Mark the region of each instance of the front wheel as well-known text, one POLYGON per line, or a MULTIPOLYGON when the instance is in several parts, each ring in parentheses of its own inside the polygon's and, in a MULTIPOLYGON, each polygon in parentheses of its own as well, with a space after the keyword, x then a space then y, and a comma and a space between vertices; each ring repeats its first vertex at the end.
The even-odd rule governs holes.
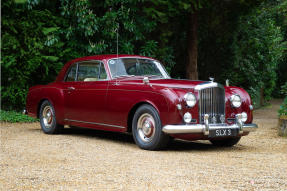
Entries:
POLYGON ((147 150, 157 150, 163 148, 167 145, 169 138, 170 137, 162 132, 162 127, 160 118, 158 113, 156 109, 150 105, 145 104, 145 105, 140 106, 135 113, 134 118, 133 116, 132 129, 133 137, 137 145, 141 148, 147 150))
POLYGON ((225 147, 231 147, 236 144, 240 141, 241 137, 233 137, 235 138, 230 138, 219 140, 213 139, 215 140, 210 140, 211 143, 216 146, 225 147))
POLYGON ((63 130, 63 126, 58 124, 57 124, 55 112, 53 105, 48 101, 46 100, 41 104, 39 117, 40 119, 40 124, 42 129, 44 133, 49 134, 54 134, 59 133, 62 128, 63 130))

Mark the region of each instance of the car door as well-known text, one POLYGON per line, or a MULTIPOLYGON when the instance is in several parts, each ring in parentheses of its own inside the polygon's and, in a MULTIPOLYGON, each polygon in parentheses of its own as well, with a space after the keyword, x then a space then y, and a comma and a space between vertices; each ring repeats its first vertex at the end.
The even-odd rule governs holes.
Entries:
POLYGON ((69 122, 70 125, 77 125, 80 123, 94 125, 105 123, 106 119, 106 101, 107 87, 108 83, 107 76, 103 63, 99 61, 83 61, 85 62, 76 63, 72 65, 69 71, 65 81, 65 120, 69 122))

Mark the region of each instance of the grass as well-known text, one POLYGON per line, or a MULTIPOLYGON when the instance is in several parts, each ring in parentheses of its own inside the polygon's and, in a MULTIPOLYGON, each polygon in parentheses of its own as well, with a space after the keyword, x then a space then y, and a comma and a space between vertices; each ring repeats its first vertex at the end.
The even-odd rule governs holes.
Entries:
POLYGON ((38 120, 23 114, 20 112, 12 111, 8 111, 0 110, 0 121, 3 122, 17 123, 18 122, 29 123, 38 121, 38 120))

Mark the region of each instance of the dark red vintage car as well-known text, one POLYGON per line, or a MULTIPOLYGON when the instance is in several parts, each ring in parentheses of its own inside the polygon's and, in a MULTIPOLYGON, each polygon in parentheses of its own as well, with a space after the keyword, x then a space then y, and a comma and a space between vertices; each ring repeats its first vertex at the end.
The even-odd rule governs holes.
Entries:
POLYGON ((147 57, 131 55, 100 55, 80 58, 68 62, 63 68, 54 82, 47 85, 42 85, 31 87, 27 96, 26 113, 31 116, 39 118, 42 130, 48 134, 58 133, 65 125, 98 129, 102 130, 122 132, 132 132, 134 140, 139 147, 148 150, 154 150, 162 148, 166 145, 171 137, 188 140, 209 139, 214 145, 231 146, 237 143, 241 137, 257 129, 257 125, 252 123, 253 117, 252 112, 253 108, 250 97, 246 91, 238 87, 226 86, 210 81, 196 81, 171 79, 159 61, 147 57))

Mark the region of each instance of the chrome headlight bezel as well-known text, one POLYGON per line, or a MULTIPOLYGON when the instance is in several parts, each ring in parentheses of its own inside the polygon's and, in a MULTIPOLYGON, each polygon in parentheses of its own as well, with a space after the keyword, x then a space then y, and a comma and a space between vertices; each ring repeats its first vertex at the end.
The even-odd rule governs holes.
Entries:
POLYGON ((193 93, 189 92, 184 95, 184 99, 187 105, 187 106, 192 107, 194 107, 195 106, 197 101, 195 95, 193 93))
POLYGON ((236 108, 239 108, 241 106, 242 102, 242 101, 241 97, 237 94, 233 94, 230 99, 231 105, 236 108))

